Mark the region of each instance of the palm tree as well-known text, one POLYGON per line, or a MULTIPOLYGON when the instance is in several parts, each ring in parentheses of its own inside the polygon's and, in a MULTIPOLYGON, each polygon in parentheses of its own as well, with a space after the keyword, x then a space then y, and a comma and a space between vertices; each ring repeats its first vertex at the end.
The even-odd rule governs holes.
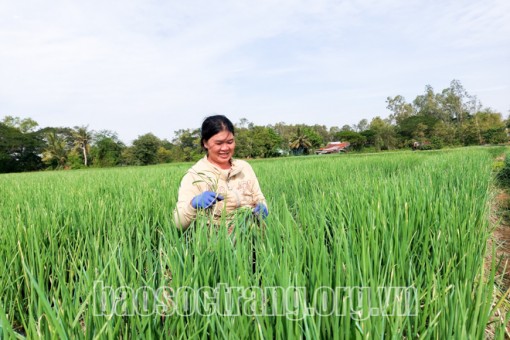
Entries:
POLYGON ((67 143, 64 137, 53 131, 46 135, 47 144, 47 148, 43 150, 42 158, 43 162, 48 163, 52 163, 56 162, 59 168, 64 168, 67 161, 67 143))
POLYGON ((307 136, 300 133, 300 129, 298 127, 297 135, 290 141, 289 146, 292 151, 296 154, 303 153, 307 154, 309 149, 312 145, 307 136))
POLYGON ((76 149, 81 149, 82 153, 83 151, 84 165, 87 166, 88 164, 88 158, 87 156, 89 152, 90 146, 89 144, 92 138, 92 132, 88 131, 88 127, 84 126, 80 127, 76 126, 74 132, 73 130, 74 144, 76 149))

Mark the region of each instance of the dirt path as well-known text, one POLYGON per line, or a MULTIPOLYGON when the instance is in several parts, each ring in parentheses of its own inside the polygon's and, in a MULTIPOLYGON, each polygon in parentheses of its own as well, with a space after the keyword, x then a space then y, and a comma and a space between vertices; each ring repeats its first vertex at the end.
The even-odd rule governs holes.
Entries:
POLYGON ((498 269, 498 281, 501 285, 501 289, 505 291, 510 288, 510 197, 509 193, 502 191, 496 196, 497 216, 499 221, 498 225, 493 234, 493 242, 495 242, 496 248, 496 257, 501 260, 501 264, 498 269))
MULTIPOLYGON (((494 295, 494 300, 499 301, 502 297, 510 288, 510 188, 498 188, 491 209, 491 223, 495 228, 492 236, 489 240, 487 246, 486 273, 490 272, 490 268, 492 261, 492 251, 494 245, 496 249, 496 261, 500 261, 497 270, 495 282, 497 289, 494 295)), ((503 321, 506 314, 510 312, 510 297, 507 294, 506 301, 501 304, 495 314, 495 318, 503 321)), ((493 327, 488 326, 486 330, 487 338, 494 338, 493 327)), ((505 339, 510 339, 510 325, 507 325, 505 339)), ((495 161, 503 160, 505 156, 500 156, 495 161)))

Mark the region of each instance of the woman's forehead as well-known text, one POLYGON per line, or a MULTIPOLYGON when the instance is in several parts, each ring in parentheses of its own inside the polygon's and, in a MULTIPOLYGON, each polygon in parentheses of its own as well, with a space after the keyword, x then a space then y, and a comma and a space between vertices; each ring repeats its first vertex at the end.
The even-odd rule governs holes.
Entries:
POLYGON ((231 131, 225 130, 220 132, 219 132, 211 137, 211 140, 218 141, 223 140, 227 140, 235 138, 231 131))

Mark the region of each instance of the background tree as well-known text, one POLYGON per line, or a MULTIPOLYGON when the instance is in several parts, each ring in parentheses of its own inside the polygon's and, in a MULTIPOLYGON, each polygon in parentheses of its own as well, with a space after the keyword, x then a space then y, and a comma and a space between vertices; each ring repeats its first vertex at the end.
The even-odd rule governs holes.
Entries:
POLYGON ((253 123, 249 122, 249 120, 245 118, 241 118, 239 122, 236 124, 234 125, 238 128, 245 128, 249 129, 253 127, 254 125, 253 123))
POLYGON ((443 121, 449 121, 456 122, 460 128, 466 120, 473 114, 479 110, 477 98, 468 94, 468 93, 458 80, 452 80, 449 87, 443 90, 439 96, 444 118, 443 121))
POLYGON ((251 129, 252 149, 252 153, 251 157, 276 157, 280 155, 280 151, 281 137, 271 127, 255 126, 251 129))
POLYGON ((355 131, 360 133, 368 129, 369 128, 369 124, 367 119, 361 119, 355 126, 355 131))
POLYGON ((0 172, 13 172, 32 171, 41 169, 44 165, 40 157, 44 144, 42 134, 34 130, 39 124, 30 118, 24 118, 9 116, 4 117, 0 126, 0 172))
POLYGON ((157 151, 156 155, 157 159, 157 163, 170 163, 172 160, 172 152, 164 147, 162 146, 160 146, 157 151))
POLYGON ((133 141, 133 146, 131 147, 135 165, 144 165, 157 164, 158 159, 157 154, 158 150, 161 145, 161 140, 152 133, 148 133, 138 137, 137 139, 133 141))
POLYGON ((307 149, 303 149, 299 152, 308 152, 308 149, 313 148, 317 148, 331 140, 331 135, 326 126, 317 124, 312 126, 306 125, 307 124, 290 125, 280 122, 273 126, 269 125, 268 128, 272 128, 280 137, 280 147, 281 151, 289 150, 296 154, 296 150, 292 150, 289 145, 294 141, 296 137, 301 135, 306 136, 306 138, 312 145, 307 149))
POLYGON ((413 102, 417 115, 431 116, 444 121, 448 121, 449 117, 446 112, 444 112, 441 106, 441 95, 434 93, 433 88, 429 85, 426 86, 425 94, 417 96, 413 102))
MULTIPOLYGON (((452 80, 448 87, 437 93, 427 84, 424 94, 419 95, 409 104, 402 95, 386 98, 387 107, 391 112, 388 118, 375 117, 369 124, 368 119, 361 119, 358 124, 349 125, 340 123, 328 129, 325 125, 289 124, 279 122, 273 125, 257 126, 243 117, 236 125, 236 157, 244 158, 277 156, 285 154, 308 154, 313 149, 324 145, 331 141, 349 141, 353 150, 361 150, 365 147, 373 147, 376 151, 408 146, 415 139, 436 147, 468 145, 489 143, 494 144, 507 142, 507 130, 510 126, 510 117, 504 121, 500 114, 482 106, 476 97, 469 94, 458 80, 452 80)), ((176 131, 173 141, 161 140, 152 134, 141 135, 129 148, 119 140, 115 133, 110 131, 94 134, 87 127, 61 128, 47 127, 37 130, 38 124, 33 119, 5 116, 0 123, 0 172, 38 170, 45 164, 54 168, 70 167, 75 168, 91 164, 95 166, 136 165, 198 160, 204 153, 200 146, 200 129, 184 129, 176 131)))
POLYGON ((172 159, 176 161, 196 161, 205 155, 203 149, 202 151, 200 129, 182 129, 174 132, 175 136, 173 140, 173 144, 175 147, 171 149, 172 155, 172 159))
POLYGON ((440 120, 438 120, 433 127, 431 133, 431 139, 435 138, 443 145, 453 146, 458 144, 459 140, 457 137, 457 130, 452 124, 448 124, 440 120))
POLYGON ((137 165, 141 165, 135 155, 133 146, 129 146, 129 147, 124 148, 121 153, 121 164, 124 165, 128 166, 137 165))
POLYGON ((43 162, 53 168, 59 169, 66 168, 68 158, 68 154, 70 150, 69 144, 64 135, 55 130, 53 130, 46 133, 45 137, 46 143, 46 147, 43 152, 42 157, 43 162))
POLYGON ((337 126, 334 126, 330 127, 330 128, 328 132, 330 137, 330 141, 336 141, 333 139, 335 139, 334 135, 342 130, 337 126))
POLYGON ((392 98, 388 96, 386 101, 387 105, 387 109, 391 111, 390 120, 395 122, 398 125, 404 120, 416 114, 412 105, 412 104, 406 102, 404 96, 398 95, 392 98))
POLYGON ((30 118, 24 118, 9 116, 5 116, 1 123, 5 124, 7 126, 14 128, 18 130, 23 134, 29 133, 30 132, 34 132, 36 127, 40 125, 35 121, 30 118))
POLYGON ((366 147, 374 147, 375 149, 376 137, 376 132, 370 129, 367 129, 359 133, 366 138, 365 148, 366 147))
POLYGON ((413 143, 411 142, 418 141, 422 143, 427 139, 431 138, 434 127, 439 120, 433 116, 427 115, 414 115, 404 119, 400 121, 396 128, 397 128, 398 136, 400 137, 402 145, 408 146, 413 143))
POLYGON ((29 131, 32 129, 23 129, 23 133, 21 129, 1 123, 0 124, 0 173, 11 172, 33 171, 41 169, 44 165, 40 156, 44 143, 41 136, 38 132, 29 131))
POLYGON ((378 117, 373 118, 370 124, 370 129, 374 134, 374 145, 377 150, 387 150, 395 148, 397 146, 397 142, 396 133, 394 127, 388 122, 384 120, 377 116, 378 117))
POLYGON ((92 141, 93 136, 93 132, 88 130, 88 126, 76 126, 72 132, 74 140, 74 150, 80 150, 83 156, 83 163, 86 168, 88 165, 88 157, 90 150, 90 144, 92 141))
POLYGON ((361 151, 365 145, 367 141, 366 137, 360 133, 352 131, 341 131, 335 134, 335 139, 338 141, 345 142, 349 142, 350 144, 350 149, 358 151, 361 151))
POLYGON ((165 139, 161 141, 161 145, 158 151, 157 155, 158 159, 158 163, 169 163, 175 161, 173 152, 176 147, 175 145, 166 139, 165 139))
MULTIPOLYGON (((320 147, 320 146, 332 141, 332 137, 327 127, 323 125, 316 124, 310 127, 314 134, 315 135, 320 137, 320 142, 318 146, 316 147, 320 147)), ((312 144, 313 146, 313 142, 312 140, 312 144)))
POLYGON ((325 140, 314 128, 306 126, 307 125, 303 125, 299 127, 300 132, 299 134, 299 130, 297 135, 301 134, 307 137, 307 139, 310 143, 313 149, 321 147, 321 145, 325 145, 329 139, 329 138, 325 140))
POLYGON ((281 143, 280 148, 284 150, 289 150, 289 144, 291 140, 292 139, 296 136, 297 130, 297 126, 293 125, 286 124, 285 122, 279 122, 274 125, 269 125, 268 127, 272 128, 280 137, 281 139, 281 143))
POLYGON ((504 143, 508 141, 505 124, 500 114, 488 109, 481 112, 478 112, 467 120, 462 127, 464 145, 486 144, 488 143, 493 144, 504 143))
POLYGON ((297 135, 291 140, 289 146, 291 150, 295 155, 308 154, 310 149, 312 146, 312 144, 309 140, 307 135, 301 133, 300 129, 297 130, 297 135))
POLYGON ((253 143, 252 132, 250 129, 242 127, 236 127, 235 132, 235 138, 236 144, 235 157, 242 158, 253 158, 253 143))
POLYGON ((507 119, 504 120, 504 121, 506 128, 510 128, 510 109, 509 111, 509 115, 508 113, 507 119))
POLYGON ((92 144, 90 148, 90 153, 92 157, 93 163, 94 166, 103 167, 110 167, 115 166, 121 164, 122 160, 122 152, 126 147, 122 141, 120 141, 116 133, 112 131, 107 130, 103 130, 96 133, 92 144))

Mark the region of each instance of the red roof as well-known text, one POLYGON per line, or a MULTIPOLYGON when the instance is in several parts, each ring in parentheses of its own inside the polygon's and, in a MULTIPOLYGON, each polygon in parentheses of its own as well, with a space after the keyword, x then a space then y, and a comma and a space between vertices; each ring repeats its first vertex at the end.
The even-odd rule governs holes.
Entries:
POLYGON ((316 153, 334 153, 339 152, 344 149, 348 147, 351 144, 348 142, 330 142, 332 143, 328 143, 325 147, 317 149, 316 153))

